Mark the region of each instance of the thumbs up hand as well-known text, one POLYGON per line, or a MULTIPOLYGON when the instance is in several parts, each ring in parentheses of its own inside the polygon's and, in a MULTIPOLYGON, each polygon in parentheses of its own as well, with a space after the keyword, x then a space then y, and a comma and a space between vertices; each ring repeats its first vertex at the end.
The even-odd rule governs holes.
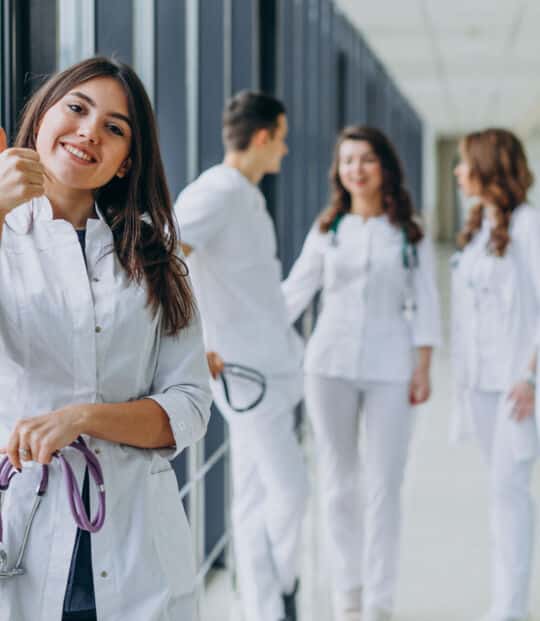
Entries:
POLYGON ((5 216, 9 211, 33 198, 44 194, 45 171, 37 152, 33 150, 24 148, 8 148, 6 132, 0 127, 0 215, 5 216))
POLYGON ((0 129, 0 153, 1 153, 7 149, 7 137, 5 131, 1 126, 0 129))

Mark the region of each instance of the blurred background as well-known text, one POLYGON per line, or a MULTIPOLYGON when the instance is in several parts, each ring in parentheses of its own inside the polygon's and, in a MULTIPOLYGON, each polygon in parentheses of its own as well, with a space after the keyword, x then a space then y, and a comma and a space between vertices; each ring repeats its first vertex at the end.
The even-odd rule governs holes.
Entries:
MULTIPOLYGON (((523 138, 534 171, 540 171, 540 2, 515 0, 284 0, 0 0, 0 122, 12 140, 23 103, 49 74, 94 54, 112 55, 134 66, 146 85, 156 111, 168 179, 173 197, 203 170, 221 160, 221 111, 226 98, 241 88, 260 89, 282 98, 288 108, 290 152, 280 176, 264 179, 263 186, 278 237, 280 258, 287 273, 313 220, 328 200, 327 174, 336 131, 348 123, 366 123, 383 129, 395 144, 403 162, 413 200, 439 247, 441 291, 445 313, 448 305, 448 259, 464 209, 453 178, 459 138, 467 131, 493 125, 512 128, 523 138)), ((447 425, 451 399, 447 342, 435 359, 434 397, 420 414, 405 494, 405 524, 398 620, 472 621, 488 603, 487 477, 478 454, 470 448, 448 448, 447 425)), ((230 561, 228 506, 228 440, 221 417, 213 416, 207 438, 178 459, 175 468, 194 531, 204 620, 240 619, 235 603, 234 572, 222 570, 230 561)), ((317 504, 321 494, 314 477, 314 494, 306 526, 302 598, 303 620, 331 621, 328 582, 317 504)), ((306 457, 316 473, 308 423, 303 425, 306 457)), ((540 593, 533 587, 533 610, 540 615, 540 593)), ((309 332, 313 311, 304 320, 303 329, 309 332)), ((535 187, 530 198, 538 203, 535 187)))

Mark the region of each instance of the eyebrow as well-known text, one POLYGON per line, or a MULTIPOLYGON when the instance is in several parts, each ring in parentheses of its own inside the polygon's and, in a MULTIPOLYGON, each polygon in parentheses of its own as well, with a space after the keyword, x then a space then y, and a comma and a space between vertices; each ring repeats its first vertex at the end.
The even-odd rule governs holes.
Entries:
MULTIPOLYGON (((96 104, 89 96, 79 91, 69 93, 69 94, 84 100, 92 107, 95 108, 96 104)), ((116 112, 111 112, 106 115, 124 121, 131 129, 132 125, 131 120, 126 116, 120 113, 116 112)))

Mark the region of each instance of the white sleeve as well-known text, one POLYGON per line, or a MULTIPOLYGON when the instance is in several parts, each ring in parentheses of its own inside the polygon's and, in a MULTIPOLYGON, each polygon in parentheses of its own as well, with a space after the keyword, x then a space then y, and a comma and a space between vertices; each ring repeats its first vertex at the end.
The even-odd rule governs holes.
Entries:
POLYGON ((213 191, 205 191, 201 188, 188 186, 178 197, 175 203, 174 210, 179 225, 181 242, 190 246, 194 249, 201 248, 210 243, 213 239, 227 224, 229 216, 227 206, 231 201, 231 193, 217 189, 213 191))
POLYGON ((285 299, 288 317, 291 324, 295 322, 318 290, 323 286, 324 257, 321 244, 323 234, 318 229, 317 221, 310 231, 305 241, 300 255, 294 264, 287 278, 282 284, 282 289, 285 299))
POLYGON ((200 318, 197 314, 190 324, 174 336, 162 335, 157 365, 151 390, 152 394, 148 397, 158 403, 168 415, 175 440, 175 450, 163 452, 165 457, 172 459, 188 446, 192 445, 205 435, 210 415, 210 407, 212 399, 209 384, 209 375, 202 335, 200 318))
POLYGON ((413 342, 415 347, 430 346, 439 346, 441 342, 441 324, 439 295, 436 280, 436 273, 435 254, 431 240, 424 238, 418 245, 418 266, 414 271, 414 284, 417 309, 413 322, 413 342))
POLYGON ((535 297, 537 314, 535 334, 536 345, 540 345, 540 212, 538 208, 526 206, 527 211, 513 232, 515 239, 519 244, 523 257, 523 263, 528 270, 530 287, 535 297))

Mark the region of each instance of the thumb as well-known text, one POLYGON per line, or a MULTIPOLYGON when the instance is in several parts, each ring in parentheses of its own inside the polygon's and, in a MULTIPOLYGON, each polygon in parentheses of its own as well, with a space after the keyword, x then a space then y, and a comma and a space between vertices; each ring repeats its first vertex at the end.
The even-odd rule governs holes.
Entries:
POLYGON ((0 154, 8 148, 7 140, 7 136, 4 129, 0 126, 0 154))

